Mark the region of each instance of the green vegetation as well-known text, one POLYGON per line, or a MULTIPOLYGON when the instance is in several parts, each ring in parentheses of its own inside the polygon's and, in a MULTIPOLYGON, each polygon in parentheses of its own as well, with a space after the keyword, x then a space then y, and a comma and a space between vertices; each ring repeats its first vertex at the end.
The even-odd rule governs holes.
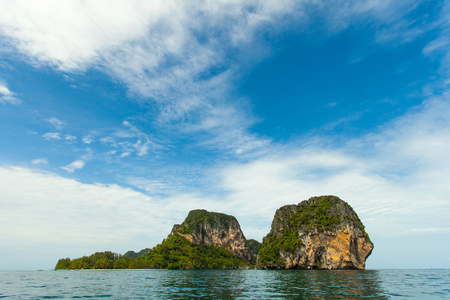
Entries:
POLYGON ((135 257, 129 255, 128 251, 126 255, 121 255, 111 252, 100 252, 72 260, 69 258, 60 259, 56 265, 55 270, 64 269, 144 269, 146 268, 155 269, 229 269, 250 266, 250 263, 244 259, 238 257, 224 248, 215 246, 197 245, 191 243, 187 240, 177 235, 172 235, 154 248, 150 250, 146 256, 139 256, 135 257))
POLYGON ((188 215, 185 221, 180 225, 174 225, 171 235, 160 244, 152 249, 144 249, 137 253, 133 251, 129 251, 123 255, 116 254, 111 252, 96 253, 90 256, 86 256, 72 260, 68 258, 60 259, 55 268, 56 270, 61 269, 135 269, 144 268, 167 269, 218 269, 247 267, 251 264, 245 259, 237 256, 225 248, 217 246, 208 246, 204 244, 193 244, 178 234, 193 234, 201 237, 208 235, 208 225, 219 229, 225 235, 232 223, 238 221, 232 216, 220 213, 214 213, 203 210, 193 210, 188 215))
MULTIPOLYGON (((350 205, 335 196, 322 196, 320 197, 313 197, 306 201, 301 202, 299 205, 291 205, 280 208, 276 213, 274 220, 273 228, 269 234, 264 238, 261 250, 258 255, 258 264, 263 267, 283 268, 285 263, 281 256, 282 252, 289 253, 293 253, 303 244, 299 237, 299 233, 307 233, 312 231, 321 232, 333 230, 342 224, 351 224, 360 229, 366 238, 369 238, 362 223, 350 205)), ((315 264, 320 267, 320 261, 315 264)))
POLYGON ((272 264, 281 265, 280 253, 281 251, 294 252, 299 247, 303 245, 303 242, 299 238, 298 231, 290 230, 284 230, 282 235, 267 234, 269 235, 263 240, 262 246, 258 254, 259 265, 268 266, 272 264))
POLYGON ((203 229, 203 224, 210 223, 208 224, 214 225, 216 222, 222 224, 224 228, 228 228, 231 221, 237 221, 233 216, 220 213, 210 212, 203 210, 193 210, 189 212, 187 217, 183 223, 180 228, 178 228, 179 232, 183 234, 192 234, 193 231, 198 232, 203 229))
POLYGON ((123 256, 119 254, 108 251, 104 252, 98 252, 89 256, 85 256, 72 260, 69 258, 60 259, 57 263, 55 270, 66 269, 138 269, 149 268, 149 264, 147 258, 142 256, 134 257, 123 256))
POLYGON ((242 258, 236 256, 224 248, 216 246, 207 246, 203 244, 198 245, 190 243, 188 240, 175 234, 171 236, 153 249, 148 255, 148 257, 150 268, 161 269, 229 269, 250 266, 249 262, 242 258))
POLYGON ((142 257, 146 257, 148 252, 150 252, 151 249, 149 248, 145 248, 138 252, 130 251, 127 252, 122 256, 126 257, 135 258, 142 257))
POLYGON ((341 223, 340 217, 335 213, 333 214, 331 210, 332 206, 336 204, 339 200, 339 198, 332 196, 324 196, 320 197, 314 197, 315 201, 309 203, 305 207, 301 207, 301 209, 289 220, 289 224, 292 229, 298 229, 305 226, 307 231, 312 231, 310 230, 315 229, 322 233, 325 230, 330 230, 334 228, 341 223))
POLYGON ((301 203, 296 211, 290 206, 283 207, 276 213, 275 218, 279 228, 279 232, 270 232, 263 241, 262 247, 260 251, 258 260, 260 265, 270 267, 271 265, 282 267, 282 261, 280 255, 282 251, 292 253, 304 244, 299 237, 299 231, 307 232, 314 229, 322 232, 325 230, 331 230, 341 223, 341 219, 337 213, 331 210, 342 199, 332 196, 323 196, 321 197, 315 197, 306 202, 301 203))
POLYGON ((251 264, 256 266, 257 256, 262 245, 261 243, 253 239, 250 239, 246 241, 246 242, 250 252, 251 260, 251 264))

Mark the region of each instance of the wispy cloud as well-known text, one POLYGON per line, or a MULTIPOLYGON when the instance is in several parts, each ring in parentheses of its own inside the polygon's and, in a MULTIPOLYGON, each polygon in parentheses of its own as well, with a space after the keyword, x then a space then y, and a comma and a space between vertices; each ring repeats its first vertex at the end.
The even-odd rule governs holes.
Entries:
POLYGON ((121 158, 129 157, 131 153, 130 151, 126 151, 122 152, 119 156, 121 158))
POLYGON ((414 234, 419 233, 425 234, 436 233, 446 233, 450 232, 450 227, 439 228, 433 227, 431 228, 413 228, 406 231, 406 233, 410 233, 414 234))
POLYGON ((85 144, 90 144, 94 141, 93 137, 88 135, 89 136, 85 136, 82 138, 82 142, 85 144))
POLYGON ((72 173, 76 170, 81 169, 85 166, 85 161, 81 160, 76 160, 71 163, 65 166, 64 166, 60 168, 70 173, 72 173))
POLYGON ((5 269, 23 268, 23 261, 16 260, 28 253, 30 242, 33 246, 36 268, 54 268, 55 260, 61 257, 78 257, 99 251, 111 250, 119 253, 124 253, 129 250, 137 250, 156 245, 170 233, 172 225, 183 220, 189 210, 200 207, 211 209, 206 200, 190 195, 181 194, 164 200, 159 200, 130 189, 115 185, 93 184, 84 184, 72 179, 67 179, 51 173, 39 172, 30 169, 11 167, 0 167, 1 198, 0 207, 0 217, 2 224, 0 235, 2 242, 0 264, 5 269), (64 248, 54 246, 64 244, 64 248))
POLYGON ((440 28, 440 33, 438 37, 432 41, 423 49, 423 53, 428 56, 433 58, 437 58, 441 63, 441 71, 447 81, 443 83, 443 88, 449 89, 450 85, 449 79, 450 69, 450 5, 450 1, 444 1, 443 6, 440 12, 441 16, 440 20, 437 24, 440 28))
POLYGON ((38 3, 31 3, 27 1, 18 1, 13 4, 2 3, 0 8, 4 13, 0 20, 3 33, 11 37, 13 43, 21 50, 39 63, 43 62, 63 70, 83 69, 98 61, 101 52, 116 47, 125 41, 135 39, 145 35, 149 24, 158 22, 158 15, 168 8, 168 5, 158 1, 149 3, 145 1, 119 2, 112 5, 107 1, 98 1, 94 3, 79 1, 73 1, 57 3, 50 1, 46 1, 38 3))
POLYGON ((116 144, 115 140, 111 137, 107 136, 108 137, 104 137, 99 139, 100 141, 101 142, 107 144, 116 145, 116 144))
POLYGON ((235 211, 237 216, 245 216, 242 226, 248 232, 253 232, 252 223, 257 221, 260 216, 272 217, 271 212, 282 205, 289 203, 297 203, 314 195, 333 194, 341 197, 352 205, 368 227, 368 231, 378 236, 395 233, 400 234, 419 232, 407 230, 414 229, 419 218, 424 228, 448 228, 450 224, 446 215, 450 208, 448 177, 450 166, 447 157, 450 152, 450 118, 447 112, 450 108, 448 94, 441 97, 431 98, 402 117, 385 125, 376 133, 349 141, 346 145, 338 147, 329 144, 329 140, 302 141, 304 145, 298 144, 288 145, 276 152, 254 159, 248 163, 225 167, 222 172, 222 188, 229 193, 228 198, 229 209, 235 211), (249 199, 244 202, 237 199, 249 199))
MULTIPOLYGON (((251 64, 268 55, 271 51, 260 37, 261 32, 272 34, 287 27, 306 26, 313 21, 307 14, 313 9, 317 17, 324 19, 330 32, 339 32, 354 23, 360 22, 362 17, 374 21, 379 31, 379 40, 398 40, 398 36, 409 36, 405 41, 409 41, 420 34, 413 21, 405 17, 417 7, 412 1, 361 1, 357 2, 337 1, 328 2, 318 1, 231 1, 221 0, 209 6, 200 1, 181 2, 175 1, 136 1, 111 4, 105 1, 88 2, 76 1, 56 3, 48 0, 45 5, 16 3, 0 6, 4 13, 0 18, 3 36, 20 51, 32 59, 35 64, 49 65, 65 71, 82 71, 94 66, 125 83, 133 93, 141 96, 142 100, 157 103, 160 109, 154 124, 158 129, 170 127, 170 131, 191 132, 193 137, 206 133, 201 143, 216 144, 217 148, 231 149, 235 153, 244 153, 267 144, 267 140, 246 130, 258 121, 250 113, 237 104, 244 99, 230 100, 230 90, 242 71, 236 68, 237 62, 246 61, 244 65, 251 64)), ((143 145, 152 146, 144 140, 135 143, 137 153, 145 153, 143 145)), ((116 132, 122 136, 127 132, 116 132)))
POLYGON ((61 140, 61 137, 60 133, 54 132, 48 132, 50 133, 46 133, 42 136, 47 140, 61 140))
POLYGON ((146 178, 142 178, 133 176, 129 176, 126 178, 126 182, 131 185, 145 191, 151 195, 168 194, 172 195, 182 193, 183 188, 179 186, 174 186, 173 183, 166 183, 161 181, 155 180, 151 180, 146 178))
MULTIPOLYGON (((117 185, 85 184, 53 174, 38 172, 29 169, 0 167, 0 197, 7 200, 0 203, 6 213, 0 216, 8 227, 0 233, 5 245, 22 245, 23 241, 35 241, 37 246, 43 248, 57 240, 73 246, 73 252, 56 255, 77 257, 89 253, 109 249, 124 253, 131 248, 136 250, 156 244, 168 234, 172 225, 183 220, 189 210, 200 208, 232 214, 237 217, 247 237, 260 239, 269 231, 274 211, 282 205, 299 202, 314 195, 334 194, 349 202, 360 216, 374 241, 387 236, 411 236, 427 234, 447 235, 450 227, 447 213, 450 209, 448 177, 450 166, 447 157, 450 150, 450 120, 448 95, 428 99, 421 105, 410 110, 406 115, 383 126, 378 132, 352 140, 340 147, 330 145, 328 140, 303 140, 299 143, 285 145, 244 163, 237 163, 210 170, 217 175, 212 184, 218 193, 206 193, 201 187, 194 193, 186 193, 184 187, 176 184, 177 178, 162 180, 134 177, 125 178, 127 183, 156 196, 152 197, 117 185), (68 214, 55 213, 60 211, 72 212, 68 214), (21 226, 8 226, 18 222, 21 226), (45 232, 45 236, 34 233, 45 232)), ((68 172, 84 166, 84 161, 80 159, 66 166, 68 172)), ((382 249, 378 249, 379 255, 390 256, 382 249)))
POLYGON ((138 156, 143 156, 147 154, 151 150, 161 150, 163 147, 157 143, 155 143, 150 135, 143 132, 135 126, 133 125, 128 121, 124 121, 123 124, 125 127, 129 128, 130 131, 134 133, 134 134, 125 137, 137 137, 137 141, 133 144, 133 146, 138 156))
POLYGON ((66 140, 66 142, 71 143, 75 142, 77 139, 77 137, 69 134, 67 134, 64 136, 64 140, 66 140))
POLYGON ((57 130, 61 130, 63 126, 64 124, 65 126, 65 122, 62 121, 55 117, 53 117, 47 120, 47 121, 54 126, 57 130))
POLYGON ((0 80, 0 103, 4 104, 8 103, 9 104, 16 104, 20 103, 20 101, 16 96, 16 94, 9 90, 7 86, 3 83, 0 80))
POLYGON ((48 165, 48 160, 45 158, 38 158, 40 159, 36 159, 32 160, 32 164, 37 165, 48 165))

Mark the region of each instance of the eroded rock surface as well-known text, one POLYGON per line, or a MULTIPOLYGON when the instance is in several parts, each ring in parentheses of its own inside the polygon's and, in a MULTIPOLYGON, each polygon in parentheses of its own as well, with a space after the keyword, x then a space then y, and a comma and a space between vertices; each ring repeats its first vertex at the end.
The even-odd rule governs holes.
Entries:
POLYGON ((364 269, 366 260, 373 250, 373 244, 365 231, 364 226, 355 212, 347 203, 335 196, 323 196, 319 197, 313 197, 296 205, 286 205, 277 210, 272 224, 270 233, 264 238, 262 247, 258 256, 258 268, 291 269, 364 269))
POLYGON ((224 247, 232 253, 239 257, 246 259, 250 262, 251 258, 250 251, 244 235, 236 218, 230 215, 223 214, 221 213, 209 212, 205 210, 194 210, 189 212, 188 216, 181 225, 175 224, 170 235, 176 234, 186 239, 193 244, 201 244, 224 247))

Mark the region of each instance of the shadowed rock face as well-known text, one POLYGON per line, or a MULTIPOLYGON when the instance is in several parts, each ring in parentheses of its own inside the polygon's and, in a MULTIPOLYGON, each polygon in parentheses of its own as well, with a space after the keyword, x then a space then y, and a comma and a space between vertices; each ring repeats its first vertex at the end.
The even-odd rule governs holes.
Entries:
POLYGON ((247 244, 249 248, 251 259, 251 263, 252 265, 256 265, 257 257, 258 253, 261 248, 262 244, 259 242, 253 239, 248 239, 247 242, 247 244))
POLYGON ((323 196, 319 197, 313 197, 296 205, 286 205, 276 211, 270 233, 264 238, 262 247, 258 256, 258 267, 263 268, 286 269, 364 269, 366 260, 373 250, 373 245, 368 236, 361 221, 349 204, 334 196, 323 196))
POLYGON ((176 234, 187 239, 189 241, 194 244, 201 244, 224 247, 232 253, 249 261, 251 261, 250 251, 245 238, 242 232, 239 224, 235 217, 221 213, 209 212, 205 210, 194 210, 189 212, 188 216, 181 225, 175 224, 170 235, 176 234))

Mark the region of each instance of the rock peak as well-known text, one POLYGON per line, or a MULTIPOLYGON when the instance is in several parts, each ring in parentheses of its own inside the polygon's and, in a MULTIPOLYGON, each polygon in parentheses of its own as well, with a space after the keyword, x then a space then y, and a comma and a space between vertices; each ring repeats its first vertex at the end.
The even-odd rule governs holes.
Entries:
POLYGON ((258 265, 262 268, 278 268, 333 269, 364 269, 367 257, 372 253, 373 245, 360 219, 350 205, 336 196, 326 195, 328 196, 313 197, 296 205, 285 205, 276 211, 269 234, 265 237, 258 258, 258 265))
POLYGON ((203 209, 191 210, 183 223, 174 225, 170 235, 174 235, 175 234, 183 237, 193 244, 200 244, 224 247, 232 253, 251 262, 250 250, 244 235, 236 218, 233 216, 221 213, 213 212, 209 212, 203 209))

